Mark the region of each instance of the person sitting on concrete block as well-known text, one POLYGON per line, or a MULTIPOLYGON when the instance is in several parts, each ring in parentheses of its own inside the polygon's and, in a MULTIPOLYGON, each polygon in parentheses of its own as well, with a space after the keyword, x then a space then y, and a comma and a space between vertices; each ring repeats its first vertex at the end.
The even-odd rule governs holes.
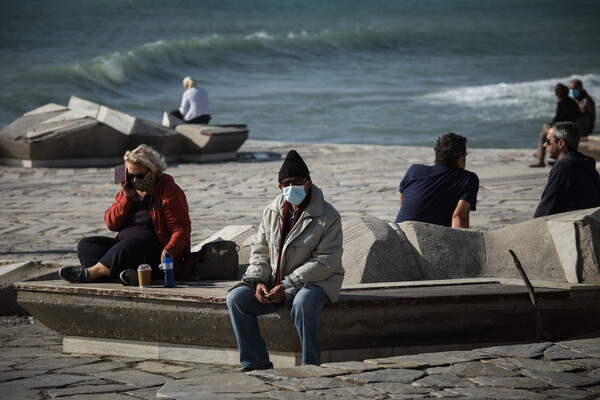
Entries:
POLYGON ((537 151, 532 155, 539 160, 535 163, 530 165, 530 167, 545 167, 545 163, 544 161, 545 155, 544 144, 550 125, 557 122, 575 122, 580 116, 580 110, 576 101, 569 97, 569 88, 559 82, 555 87, 555 94, 558 100, 555 115, 551 122, 544 124, 539 134, 538 147, 537 151))
POLYGON ((456 228, 469 228, 469 215, 471 210, 476 210, 477 195, 479 187, 479 179, 475 173, 465 170, 467 151, 466 146, 467 138, 453 133, 448 133, 438 138, 434 149, 436 154, 434 166, 427 166, 419 164, 413 164, 407 171, 399 186, 400 208, 395 221, 397 223, 407 221, 418 221, 456 228))
POLYGON ((596 116, 596 109, 595 102, 583 87, 582 81, 578 79, 573 79, 569 85, 569 96, 578 104, 581 113, 575 122, 577 124, 581 138, 586 138, 593 132, 596 116))
POLYGON ((312 183, 307 166, 295 150, 290 150, 279 172, 279 188, 283 191, 265 210, 257 233, 251 244, 250 264, 240 283, 230 291, 226 300, 239 349, 242 372, 273 368, 265 343, 260 333, 257 316, 269 314, 282 310, 285 305, 291 306, 291 314, 296 326, 302 346, 302 364, 319 365, 321 356, 319 311, 326 305, 338 299, 344 276, 344 270, 341 263, 343 238, 340 214, 324 199, 322 191, 312 183))
POLYGON ((572 122, 562 122, 551 124, 544 145, 549 157, 557 161, 549 173, 547 185, 544 190, 539 204, 533 218, 570 211, 600 206, 600 176, 595 168, 596 163, 594 159, 577 151, 580 140, 579 130, 576 124, 572 122))
POLYGON ((207 92, 203 89, 196 86, 196 82, 190 77, 188 76, 183 79, 183 85, 186 90, 183 94, 180 108, 172 111, 169 114, 187 123, 194 124, 208 124, 212 118, 210 114, 209 103, 207 92))
POLYGON ((175 278, 181 270, 181 257, 190 252, 191 242, 191 223, 185 194, 170 175, 164 173, 167 167, 164 156, 147 145, 142 144, 132 151, 127 151, 124 156, 125 166, 121 188, 113 204, 105 213, 105 222, 109 230, 118 232, 115 238, 100 236, 93 236, 82 239, 77 246, 77 253, 81 266, 62 266, 59 271, 60 278, 73 283, 84 283, 109 279, 113 281, 123 280, 122 272, 132 272, 123 283, 130 284, 137 284, 137 269, 140 264, 149 264, 152 268, 152 279, 161 279, 162 273, 158 267, 168 253, 173 260, 175 278))

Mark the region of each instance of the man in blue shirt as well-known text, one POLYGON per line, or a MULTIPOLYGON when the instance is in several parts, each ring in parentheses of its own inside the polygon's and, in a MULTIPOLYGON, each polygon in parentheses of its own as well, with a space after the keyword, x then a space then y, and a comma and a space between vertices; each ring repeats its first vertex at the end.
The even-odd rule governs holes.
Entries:
POLYGON ((549 174, 548 181, 542 195, 541 199, 533 218, 570 211, 600 206, 600 176, 595 167, 596 163, 594 159, 577 151, 580 139, 579 131, 577 125, 571 122, 551 124, 544 145, 549 157, 556 160, 555 164, 549 174))
POLYGON ((467 138, 453 133, 447 133, 438 139, 434 148, 436 155, 435 164, 431 166, 416 164, 410 166, 399 186, 400 208, 396 219, 396 223, 407 221, 418 221, 456 228, 469 228, 469 215, 471 210, 476 210, 476 205, 479 182, 477 175, 472 172, 465 170, 467 153, 466 146, 467 138))

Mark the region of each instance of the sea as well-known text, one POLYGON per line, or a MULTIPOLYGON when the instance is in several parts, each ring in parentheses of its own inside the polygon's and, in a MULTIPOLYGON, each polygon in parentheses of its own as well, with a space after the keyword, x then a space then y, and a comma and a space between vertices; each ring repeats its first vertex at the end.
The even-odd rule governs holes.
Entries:
POLYGON ((49 103, 66 105, 72 95, 159 123, 164 111, 178 108, 183 91, 182 78, 190 76, 209 93, 213 124, 245 123, 250 129, 250 139, 320 143, 347 143, 418 146, 432 146, 438 136, 450 131, 466 136, 470 148, 535 148, 540 125, 551 120, 555 111, 554 85, 577 77, 600 105, 600 2, 596 0, 418 0, 22 0, 0 0, 0 127, 10 123, 26 112, 49 103))

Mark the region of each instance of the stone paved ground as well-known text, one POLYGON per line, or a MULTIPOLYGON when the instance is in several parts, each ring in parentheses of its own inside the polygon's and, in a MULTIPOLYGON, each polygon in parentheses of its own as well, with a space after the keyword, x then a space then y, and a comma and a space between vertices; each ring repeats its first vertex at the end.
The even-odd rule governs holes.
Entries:
MULTIPOLYGON (((0 318, 0 399, 152 399, 158 396, 185 399, 275 398, 290 399, 319 398, 395 398, 548 399, 600 399, 600 339, 503 347, 469 352, 440 353, 312 367, 302 367, 245 374, 229 367, 108 357, 77 357, 62 354, 61 336, 31 319, 0 318)), ((414 162, 431 164, 433 149, 392 146, 291 144, 287 143, 247 141, 236 162, 172 165, 168 171, 186 192, 190 206, 193 231, 192 244, 196 244, 225 226, 237 224, 258 224, 262 210, 277 193, 276 179, 283 157, 291 147, 300 151, 312 172, 313 181, 323 189, 327 198, 341 213, 343 218, 370 215, 393 221, 398 207, 397 187, 406 169, 414 162)), ((113 200, 118 189, 112 183, 112 168, 27 169, 0 165, 0 260, 41 260, 63 263, 74 261, 77 241, 87 235, 110 235, 104 226, 103 214, 113 200)), ((530 219, 544 187, 549 169, 528 169, 531 150, 496 150, 472 149, 466 166, 481 177, 477 211, 471 214, 471 224, 474 229, 493 229, 530 219)))
POLYGON ((600 339, 585 339, 553 343, 543 343, 485 348, 473 350, 423 354, 353 362, 284 368, 243 374, 234 368, 224 366, 103 356, 74 356, 62 354, 61 336, 32 318, 0 317, 0 397, 4 400, 23 399, 110 400, 170 398, 184 399, 353 399, 357 398, 372 399, 573 399, 590 400, 600 398, 600 339))
MULTIPOLYGON (((309 165, 314 183, 323 188, 326 198, 341 212, 343 219, 370 214, 384 220, 394 220, 398 209, 398 185, 406 169, 413 163, 433 163, 433 149, 395 146, 293 144, 277 142, 247 141, 236 162, 173 165, 167 170, 186 192, 192 221, 192 246, 229 224, 259 224, 262 210, 277 193, 277 173, 288 150, 295 147, 309 165)), ((110 168, 44 168, 30 169, 0 166, 0 259, 66 261, 75 259, 76 244, 81 238, 91 235, 112 235, 104 226, 103 215, 119 189, 112 182, 114 171, 110 168)), ((476 229, 492 229, 530 219, 540 198, 549 169, 528 169, 531 150, 504 150, 472 149, 468 154, 467 167, 481 177, 477 209, 471 216, 471 226, 476 229)))

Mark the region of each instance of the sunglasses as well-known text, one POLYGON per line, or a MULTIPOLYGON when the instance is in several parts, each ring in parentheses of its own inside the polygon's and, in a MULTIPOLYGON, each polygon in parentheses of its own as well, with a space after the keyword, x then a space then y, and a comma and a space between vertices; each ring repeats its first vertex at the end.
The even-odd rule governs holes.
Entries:
POLYGON ((126 173, 126 176, 128 180, 132 180, 135 178, 137 178, 139 180, 143 180, 147 174, 150 170, 149 168, 145 173, 141 173, 137 174, 126 173))

